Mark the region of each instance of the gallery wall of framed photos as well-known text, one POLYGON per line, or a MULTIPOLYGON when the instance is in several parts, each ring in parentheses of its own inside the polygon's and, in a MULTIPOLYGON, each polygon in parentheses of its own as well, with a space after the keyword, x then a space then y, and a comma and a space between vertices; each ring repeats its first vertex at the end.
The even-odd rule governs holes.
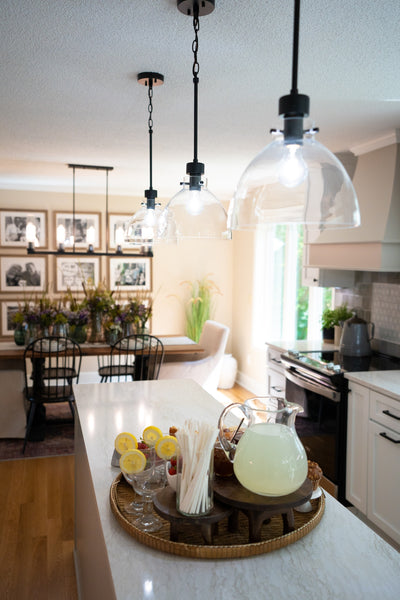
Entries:
MULTIPOLYGON (((66 233, 65 249, 70 248, 69 241, 73 223, 72 212, 67 211, 13 208, 0 208, 0 339, 11 339, 14 327, 12 318, 18 308, 18 302, 41 296, 44 291, 56 299, 61 299, 69 288, 77 298, 84 298, 82 282, 90 277, 96 285, 101 282, 117 293, 122 300, 141 290, 152 291, 152 257, 147 256, 129 257, 122 255, 109 256, 71 255, 65 256, 61 254, 41 256, 27 253, 26 228, 30 221, 36 226, 36 236, 35 247, 39 250, 57 250, 56 232, 59 225, 63 225, 66 233)), ((107 246, 110 252, 114 252, 117 246, 115 237, 117 228, 124 225, 131 215, 127 213, 117 212, 108 214, 108 228, 105 222, 106 218, 104 213, 84 210, 75 214, 75 247, 81 253, 88 247, 87 230, 92 227, 94 231, 93 247, 95 251, 105 251, 107 246)))

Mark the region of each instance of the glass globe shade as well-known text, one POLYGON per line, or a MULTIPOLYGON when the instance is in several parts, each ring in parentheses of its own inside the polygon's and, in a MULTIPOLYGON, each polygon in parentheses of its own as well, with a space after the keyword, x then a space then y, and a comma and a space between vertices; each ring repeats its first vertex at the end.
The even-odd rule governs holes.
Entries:
POLYGON ((207 189, 206 184, 201 184, 199 189, 190 189, 189 181, 185 179, 181 184, 181 189, 168 203, 164 210, 163 221, 163 228, 162 236, 167 241, 171 241, 183 239, 198 239, 202 238, 215 239, 231 239, 231 233, 227 226, 227 214, 224 208, 218 199, 207 189))
POLYGON ((154 208, 148 208, 145 200, 141 206, 141 207, 128 221, 126 229, 125 244, 129 247, 151 246, 161 241, 160 236, 159 221, 162 214, 162 210, 160 204, 156 203, 154 208))
POLYGON ((282 136, 275 140, 261 151, 248 166, 240 179, 230 205, 228 224, 232 229, 251 229, 268 223, 305 223, 309 228, 328 229, 353 228, 360 225, 360 215, 356 194, 350 178, 340 161, 326 148, 314 139, 314 134, 306 134, 303 139, 286 142, 282 136))

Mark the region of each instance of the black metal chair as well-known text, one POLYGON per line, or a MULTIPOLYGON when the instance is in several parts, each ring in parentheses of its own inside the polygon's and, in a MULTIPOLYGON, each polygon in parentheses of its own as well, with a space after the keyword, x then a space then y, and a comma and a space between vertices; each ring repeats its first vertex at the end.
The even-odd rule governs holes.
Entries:
POLYGON ((78 383, 82 358, 80 346, 70 338, 64 337, 52 336, 34 340, 26 348, 24 352, 25 382, 25 393, 29 406, 26 431, 23 449, 24 453, 38 407, 42 407, 42 417, 44 421, 44 404, 68 402, 73 419, 75 417, 74 406, 75 399, 72 386, 73 382, 78 383))
POLYGON ((120 381, 137 380, 154 380, 158 379, 160 368, 164 358, 164 347, 161 341, 157 337, 145 334, 138 334, 124 337, 111 346, 110 356, 98 356, 98 371, 102 383, 113 380, 120 381))

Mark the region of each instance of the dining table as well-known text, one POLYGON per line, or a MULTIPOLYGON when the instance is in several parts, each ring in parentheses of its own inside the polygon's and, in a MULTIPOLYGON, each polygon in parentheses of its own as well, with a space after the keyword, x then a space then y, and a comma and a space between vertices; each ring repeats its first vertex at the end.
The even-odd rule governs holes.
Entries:
MULTIPOLYGON (((15 341, 11 340, 0 341, 0 388, 2 392, 0 396, 0 409, 2 416, 0 423, 0 438, 24 438, 25 434, 27 408, 24 393, 24 357, 25 347, 16 345, 15 341)), ((162 341, 164 348, 164 361, 198 360, 204 356, 205 352, 203 347, 186 336, 170 334, 168 335, 156 335, 162 341)), ((86 342, 80 345, 83 359, 81 371, 80 382, 84 383, 95 380, 100 381, 97 371, 96 357, 110 355, 111 348, 109 344, 103 343, 92 343, 86 342)), ((37 419, 42 420, 40 410, 37 419)), ((43 432, 39 437, 43 438, 43 432)))
POLYGON ((115 437, 121 432, 130 432, 139 439, 144 429, 152 424, 167 433, 170 427, 185 428, 188 420, 216 427, 224 405, 191 380, 160 380, 122 383, 75 385, 77 416, 75 422, 75 520, 74 557, 79 599, 84 600, 126 600, 130 599, 163 600, 193 600, 218 599, 222 600, 264 598, 271 600, 370 599, 395 600, 400 589, 400 554, 327 492, 324 492, 325 509, 318 524, 304 536, 289 544, 269 552, 238 558, 209 558, 179 555, 149 545, 122 526, 116 515, 111 495, 120 476, 119 468, 112 465, 115 437))

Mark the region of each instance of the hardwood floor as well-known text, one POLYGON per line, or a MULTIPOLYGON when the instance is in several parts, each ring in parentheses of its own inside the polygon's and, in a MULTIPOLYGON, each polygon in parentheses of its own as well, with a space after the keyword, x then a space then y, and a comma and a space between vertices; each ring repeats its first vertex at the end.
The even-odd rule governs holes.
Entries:
POLYGON ((0 529, 1 533, 0 550, 0 598, 7 600, 47 600, 77 600, 76 582, 73 561, 73 505, 74 483, 74 456, 62 456, 58 457, 0 461, 0 529))
MULTIPOLYGON (((57 457, 0 461, 0 600, 74 600, 78 599, 73 560, 73 546, 74 456, 61 456, 57 457)), ((219 390, 232 402, 243 402, 254 395, 236 384, 231 390, 219 390)))

